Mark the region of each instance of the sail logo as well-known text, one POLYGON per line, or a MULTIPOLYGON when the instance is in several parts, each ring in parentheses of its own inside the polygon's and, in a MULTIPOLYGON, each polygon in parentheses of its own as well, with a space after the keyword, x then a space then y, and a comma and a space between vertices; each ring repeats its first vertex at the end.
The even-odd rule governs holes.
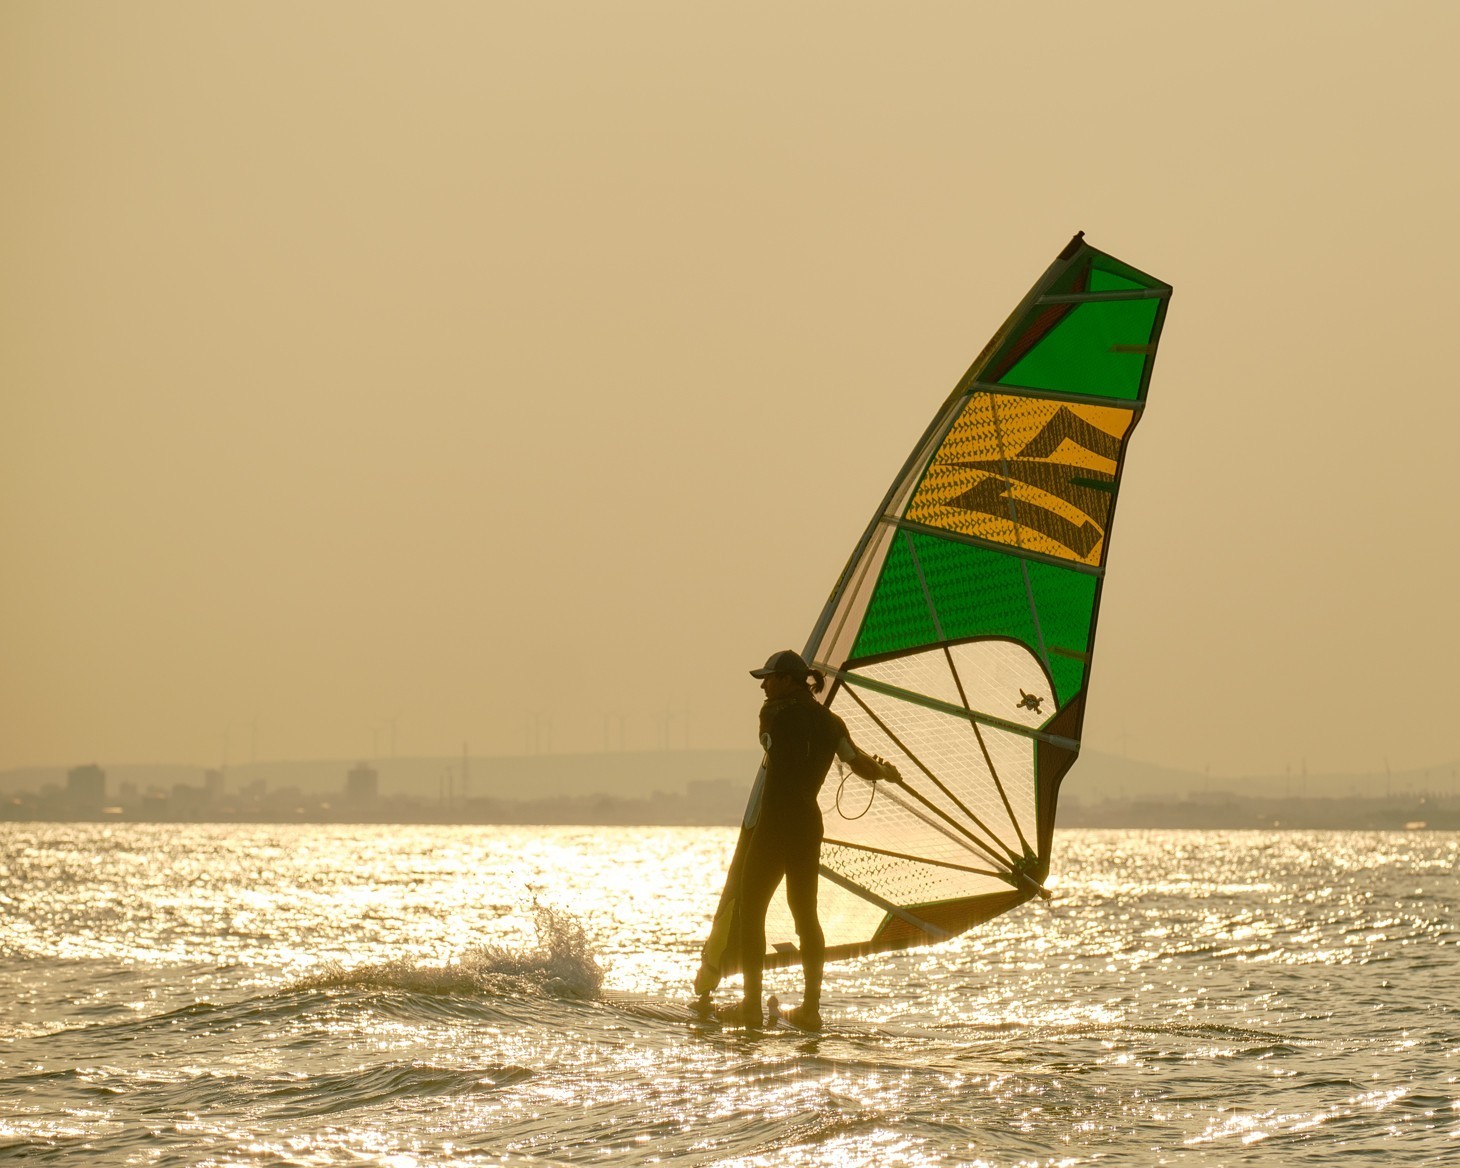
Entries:
POLYGON ((1121 447, 1132 418, 1128 410, 982 393, 971 400, 934 457, 908 508, 907 519, 972 537, 1089 564, 1100 563, 1121 447))
POLYGON ((1015 709, 1028 709, 1037 714, 1042 714, 1042 703, 1045 699, 1041 696, 1026 692, 1020 687, 1021 700, 1016 704, 1015 709))

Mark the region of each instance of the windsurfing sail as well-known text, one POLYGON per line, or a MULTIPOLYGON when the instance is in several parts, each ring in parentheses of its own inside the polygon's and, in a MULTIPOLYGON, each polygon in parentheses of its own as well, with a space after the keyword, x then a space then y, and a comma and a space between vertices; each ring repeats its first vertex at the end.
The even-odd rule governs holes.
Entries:
MULTIPOLYGON (((811 634, 804 656, 829 679, 821 698, 845 721, 857 746, 897 765, 903 784, 873 783, 833 769, 820 794, 824 826, 818 901, 829 961, 945 940, 1045 892, 1060 783, 1078 755, 1110 531, 1130 434, 1142 414, 1171 287, 1085 243, 1081 232, 1059 255, 960 380, 917 443, 856 546, 811 634)), ((703 995, 739 967, 736 916, 741 859, 758 814, 762 767, 694 986, 703 995)), ((767 913, 767 968, 800 963, 795 934, 782 890, 767 913)))

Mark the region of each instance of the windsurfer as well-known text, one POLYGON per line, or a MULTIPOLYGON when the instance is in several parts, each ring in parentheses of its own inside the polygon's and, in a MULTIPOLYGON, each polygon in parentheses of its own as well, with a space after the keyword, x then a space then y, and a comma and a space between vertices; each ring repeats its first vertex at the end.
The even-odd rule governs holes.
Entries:
POLYGON ((752 670, 767 698, 760 712, 760 739, 766 754, 762 801, 740 872, 739 945, 744 984, 743 1002, 721 1013, 728 1020, 757 1026, 761 1019, 762 970, 766 945, 765 916, 773 895, 783 876, 800 948, 805 980, 805 1000, 787 1016, 794 1025, 807 1029, 820 1028, 820 1003, 825 944, 817 912, 817 892, 823 824, 817 797, 834 757, 841 759, 852 772, 868 780, 902 781, 895 766, 863 752, 853 744, 843 721, 814 698, 824 688, 825 678, 793 650, 774 653, 762 669, 752 670))

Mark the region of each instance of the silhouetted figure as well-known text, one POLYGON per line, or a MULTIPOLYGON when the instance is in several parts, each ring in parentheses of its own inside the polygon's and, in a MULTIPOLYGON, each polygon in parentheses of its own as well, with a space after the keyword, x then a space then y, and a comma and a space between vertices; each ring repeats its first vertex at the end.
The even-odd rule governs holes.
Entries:
POLYGON ((825 945, 816 907, 823 823, 817 796, 835 756, 865 780, 902 781, 896 767, 855 747, 842 720, 815 699, 826 683, 821 671, 811 669, 797 652, 786 650, 773 654, 762 669, 752 670, 767 698, 760 712, 760 739, 766 753, 761 802, 740 873, 739 917, 744 996, 740 1005, 723 1011, 721 1017, 748 1025, 760 1024, 766 910, 782 877, 799 942, 805 979, 805 1001, 787 1016, 793 1024, 806 1029, 820 1028, 820 1004, 825 945))

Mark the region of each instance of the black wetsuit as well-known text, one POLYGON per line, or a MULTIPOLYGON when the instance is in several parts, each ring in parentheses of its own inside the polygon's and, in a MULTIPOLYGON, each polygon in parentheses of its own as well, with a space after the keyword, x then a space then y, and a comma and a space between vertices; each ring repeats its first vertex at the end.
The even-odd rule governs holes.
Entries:
POLYGON ((759 813, 743 863, 740 894, 741 956, 746 1002, 758 1002, 765 949, 765 914, 782 876, 799 941, 810 1001, 819 995, 825 945, 817 913, 818 868, 823 826, 817 798, 840 741, 848 735, 844 722, 807 693, 765 702, 760 717, 762 745, 766 748, 766 774, 759 813))

